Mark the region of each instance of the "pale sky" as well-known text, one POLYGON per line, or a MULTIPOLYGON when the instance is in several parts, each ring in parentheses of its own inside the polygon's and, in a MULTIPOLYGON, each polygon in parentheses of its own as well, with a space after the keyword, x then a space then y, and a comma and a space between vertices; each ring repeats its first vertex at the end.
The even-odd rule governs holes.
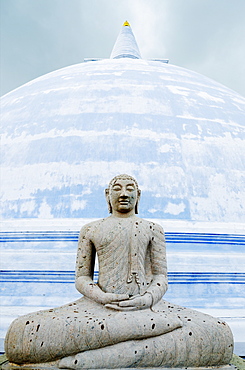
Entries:
POLYGON ((1 9, 1 95, 6 93, 39 76, 70 65, 83 62, 83 58, 95 57, 108 58, 124 21, 128 19, 136 38, 143 59, 160 58, 167 58, 173 64, 198 72, 215 80, 245 96, 245 0, 0 0, 1 9))

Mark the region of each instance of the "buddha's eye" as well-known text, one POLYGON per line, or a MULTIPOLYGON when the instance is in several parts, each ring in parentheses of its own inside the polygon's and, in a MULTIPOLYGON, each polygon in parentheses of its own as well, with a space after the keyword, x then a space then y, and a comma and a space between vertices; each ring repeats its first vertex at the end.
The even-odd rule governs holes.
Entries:
POLYGON ((113 190, 116 191, 120 191, 121 189, 122 188, 118 185, 114 185, 116 186, 113 186, 113 190))
POLYGON ((127 186, 127 190, 131 192, 135 190, 134 186, 127 186))

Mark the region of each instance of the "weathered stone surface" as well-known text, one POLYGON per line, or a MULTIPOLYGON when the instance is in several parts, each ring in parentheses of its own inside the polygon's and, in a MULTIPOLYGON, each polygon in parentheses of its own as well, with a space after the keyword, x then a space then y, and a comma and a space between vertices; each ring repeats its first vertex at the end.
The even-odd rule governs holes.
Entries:
MULTIPOLYGON (((13 370, 17 369, 30 370, 59 370, 59 368, 54 364, 50 364, 48 365, 44 363, 43 364, 31 365, 25 365, 19 366, 14 364, 8 363, 9 364, 5 364, 2 368, 4 370, 13 370)), ((234 370, 237 368, 233 365, 226 365, 222 366, 216 367, 209 368, 211 367, 189 367, 188 370, 211 370, 209 369, 216 370, 234 370)), ((169 370, 169 368, 159 367, 140 367, 142 368, 137 368, 137 370, 169 370)), ((133 368, 131 368, 117 368, 113 370, 129 370, 133 368)), ((185 370, 188 368, 175 368, 175 370, 185 370)), ((103 370, 110 370, 105 368, 104 368, 103 370)), ((92 370, 94 369, 89 369, 92 370)))
POLYGON ((76 288, 85 296, 75 302, 56 308, 25 315, 15 320, 10 327, 6 337, 5 348, 8 359, 15 364, 25 364, 57 361, 53 366, 73 369, 128 368, 196 367, 219 366, 228 364, 232 356, 233 348, 233 336, 227 324, 210 316, 166 302, 162 298, 167 289, 167 271, 164 235, 162 228, 156 224, 136 217, 140 192, 136 180, 127 175, 120 175, 111 181, 106 193, 109 210, 112 214, 110 217, 90 223, 81 229, 78 248, 76 271, 76 288), (95 255, 97 254, 99 262, 99 280, 97 284, 92 281, 95 255))

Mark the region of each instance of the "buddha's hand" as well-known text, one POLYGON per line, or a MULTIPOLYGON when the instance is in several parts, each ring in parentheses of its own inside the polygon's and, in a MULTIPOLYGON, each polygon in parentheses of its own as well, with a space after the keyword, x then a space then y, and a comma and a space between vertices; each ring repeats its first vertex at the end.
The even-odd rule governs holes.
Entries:
POLYGON ((86 297, 94 301, 103 305, 110 304, 115 302, 116 304, 123 300, 128 300, 130 295, 126 294, 122 294, 110 293, 105 292, 95 283, 93 281, 90 276, 81 276, 76 279, 76 286, 77 290, 83 294, 86 297))
POLYGON ((146 292, 144 295, 137 295, 125 300, 118 302, 112 301, 114 302, 104 305, 108 308, 109 308, 121 311, 129 311, 146 309, 151 307, 153 302, 152 296, 151 294, 146 292))
POLYGON ((126 301, 129 300, 129 296, 128 294, 124 294, 108 293, 102 292, 99 297, 100 303, 106 305, 106 306, 109 304, 118 304, 122 301, 126 301))

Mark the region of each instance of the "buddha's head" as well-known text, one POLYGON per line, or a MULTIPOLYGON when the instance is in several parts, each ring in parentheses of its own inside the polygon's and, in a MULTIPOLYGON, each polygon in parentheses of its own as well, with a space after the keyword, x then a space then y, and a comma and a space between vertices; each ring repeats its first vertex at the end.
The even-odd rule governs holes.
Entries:
POLYGON ((138 204, 140 197, 141 192, 139 188, 136 180, 130 175, 123 174, 116 176, 111 180, 107 189, 105 189, 106 201, 107 199, 109 213, 116 214, 121 214, 126 216, 138 213, 138 204))

